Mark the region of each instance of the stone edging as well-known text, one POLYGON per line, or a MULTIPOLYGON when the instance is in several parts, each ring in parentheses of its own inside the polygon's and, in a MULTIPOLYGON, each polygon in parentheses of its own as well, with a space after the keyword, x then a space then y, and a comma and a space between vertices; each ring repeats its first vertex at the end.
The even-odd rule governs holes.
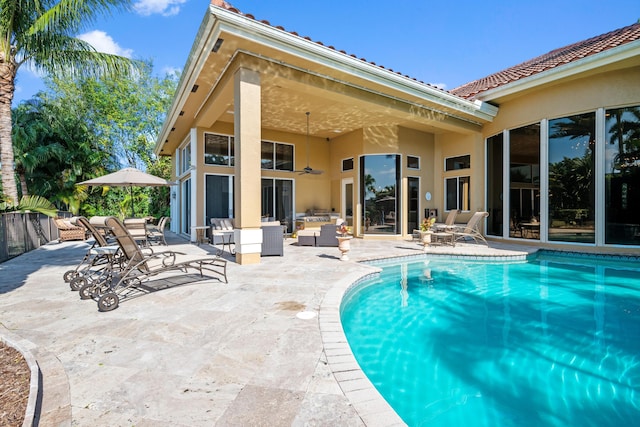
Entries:
POLYGON ((14 348, 22 354, 30 369, 31 374, 29 395, 23 427, 27 427, 42 425, 72 426, 72 417, 70 393, 70 388, 67 375, 61 363, 56 356, 48 352, 39 350, 35 344, 8 330, 4 325, 0 324, 0 340, 14 348))
POLYGON ((25 360, 30 370, 30 378, 29 395, 24 417, 23 427, 28 427, 37 425, 36 418, 36 411, 38 408, 38 394, 41 386, 40 377, 41 372, 38 364, 35 358, 26 347, 33 347, 33 344, 11 333, 2 325, 0 325, 0 341, 21 353, 25 360))
POLYGON ((340 307, 342 299, 348 289, 378 273, 381 269, 370 266, 366 266, 369 271, 347 274, 326 293, 320 306, 319 321, 320 330, 325 354, 329 366, 335 378, 343 392, 362 420, 364 424, 371 427, 380 426, 406 426, 406 425, 366 376, 355 359, 345 336, 340 319, 340 307))

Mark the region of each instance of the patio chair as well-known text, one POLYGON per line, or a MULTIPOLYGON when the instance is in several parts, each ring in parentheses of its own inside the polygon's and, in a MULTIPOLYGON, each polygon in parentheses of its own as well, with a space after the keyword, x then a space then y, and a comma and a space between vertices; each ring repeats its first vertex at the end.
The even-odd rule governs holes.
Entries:
POLYGON ((143 246, 147 246, 148 242, 147 237, 146 218, 126 218, 124 221, 124 225, 133 238, 137 242, 143 246))
POLYGON ((272 221, 261 225, 262 236, 261 256, 283 256, 284 236, 284 226, 278 221, 272 221))
POLYGON ((325 224, 320 227, 320 232, 316 239, 316 246, 338 247, 337 230, 338 225, 334 224, 325 224))
MULTIPOLYGON (((111 283, 107 283, 106 289, 95 288, 94 295, 97 299, 99 311, 111 311, 118 307, 121 298, 130 296, 137 291, 147 293, 158 289, 142 285, 146 280, 159 274, 178 271, 186 276, 187 270, 194 270, 200 272, 200 277, 204 277, 204 271, 209 272, 211 276, 227 283, 226 268, 227 261, 217 256, 191 256, 173 251, 166 251, 158 253, 154 253, 151 248, 146 248, 146 254, 118 218, 111 217, 106 220, 106 224, 112 229, 121 251, 124 259, 123 268, 111 283)), ((100 287, 105 288, 104 283, 100 287)))
POLYGON ((437 223, 432 226, 438 231, 450 231, 456 228, 455 223, 456 218, 460 211, 460 210, 451 209, 444 223, 437 223))
POLYGON ((147 235, 147 240, 150 245, 155 243, 160 244, 167 246, 167 243, 165 239, 164 231, 167 223, 170 219, 169 217, 161 217, 158 223, 157 227, 154 227, 148 230, 147 235))
POLYGON ((459 227, 453 230, 453 238, 454 242, 469 239, 473 239, 476 243, 481 242, 488 246, 488 243, 485 238, 479 230, 480 220, 489 216, 488 212, 480 211, 479 212, 475 212, 466 225, 462 227, 459 227))
POLYGON ((73 225, 69 220, 62 218, 56 217, 58 218, 53 218, 54 224, 59 232, 59 242, 74 240, 86 240, 86 229, 81 226, 73 225))

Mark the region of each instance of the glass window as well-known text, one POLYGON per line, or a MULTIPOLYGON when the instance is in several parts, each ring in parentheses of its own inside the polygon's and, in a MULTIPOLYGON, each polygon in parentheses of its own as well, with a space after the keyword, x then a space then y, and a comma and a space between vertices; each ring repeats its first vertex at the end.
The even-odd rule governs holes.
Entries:
POLYGON ((412 169, 420 169, 420 158, 415 156, 407 156, 407 168, 412 169))
POLYGON ((274 143, 275 142, 261 141, 261 169, 293 171, 294 169, 294 150, 293 145, 290 144, 274 143))
POLYGON ((502 236, 503 232, 503 137, 503 133, 487 138, 487 165, 486 178, 487 200, 487 206, 490 214, 487 224, 487 235, 502 236))
POLYGON ((344 159, 342 162, 342 171, 349 171, 354 169, 354 159, 352 158, 347 158, 349 159, 344 159))
POLYGON ((361 190, 360 200, 363 207, 361 221, 363 234, 396 234, 400 232, 400 217, 398 209, 399 204, 396 198, 397 191, 400 187, 401 156, 397 155, 368 155, 360 158, 360 186, 361 190))
POLYGON ((445 204, 446 202, 445 210, 449 211, 452 210, 470 211, 470 177, 465 176, 463 177, 459 177, 447 178, 445 181, 445 204))
POLYGON ((181 161, 181 173, 185 173, 190 170, 191 164, 191 155, 190 144, 187 144, 186 146, 182 148, 180 153, 181 161))
POLYGON ((640 245, 640 180, 640 106, 607 110, 605 114, 606 143, 605 157, 605 244, 640 245))
POLYGON ((294 171, 293 165, 294 161, 293 160, 294 156, 293 149, 293 145, 283 144, 275 144, 276 162, 276 170, 294 171))
POLYGON ((205 164, 232 166, 234 165, 233 153, 234 149, 233 145, 234 138, 229 136, 219 135, 209 133, 205 133, 205 164))
POLYGON ((205 186, 206 197, 205 201, 206 213, 206 225, 210 225, 210 218, 233 218, 233 187, 234 177, 225 175, 205 175, 205 186))
POLYGON ((448 171, 464 169, 470 168, 470 155, 466 155, 462 156, 452 157, 445 159, 445 170, 448 171))
POLYGON ((261 169, 274 169, 274 147, 273 143, 269 142, 261 141, 261 169))
POLYGON ((594 166, 595 156, 594 152, 595 144, 595 112, 563 118, 549 120, 549 142, 548 146, 549 164, 549 192, 548 196, 549 208, 548 237, 550 241, 562 241, 588 243, 595 243, 595 197, 594 166))

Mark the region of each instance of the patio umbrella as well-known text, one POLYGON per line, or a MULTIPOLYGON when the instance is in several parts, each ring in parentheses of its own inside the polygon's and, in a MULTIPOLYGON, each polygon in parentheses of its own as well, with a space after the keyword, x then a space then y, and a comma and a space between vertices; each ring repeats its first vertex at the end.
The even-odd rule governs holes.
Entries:
POLYGON ((79 183, 76 185, 99 186, 113 186, 130 187, 131 199, 132 217, 135 216, 133 202, 133 186, 138 186, 142 187, 149 186, 165 186, 176 185, 176 184, 159 177, 147 173, 135 168, 124 168, 119 171, 79 183))

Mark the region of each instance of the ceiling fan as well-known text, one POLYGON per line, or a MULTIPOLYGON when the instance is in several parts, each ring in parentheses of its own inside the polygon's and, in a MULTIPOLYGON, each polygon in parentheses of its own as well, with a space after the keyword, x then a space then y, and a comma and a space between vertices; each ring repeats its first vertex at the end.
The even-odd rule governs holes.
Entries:
POLYGON ((301 170, 297 171, 300 175, 307 174, 311 174, 318 175, 323 173, 323 171, 311 168, 309 165, 309 120, 310 112, 306 112, 306 124, 307 128, 306 135, 306 149, 307 163, 306 167, 301 170))

